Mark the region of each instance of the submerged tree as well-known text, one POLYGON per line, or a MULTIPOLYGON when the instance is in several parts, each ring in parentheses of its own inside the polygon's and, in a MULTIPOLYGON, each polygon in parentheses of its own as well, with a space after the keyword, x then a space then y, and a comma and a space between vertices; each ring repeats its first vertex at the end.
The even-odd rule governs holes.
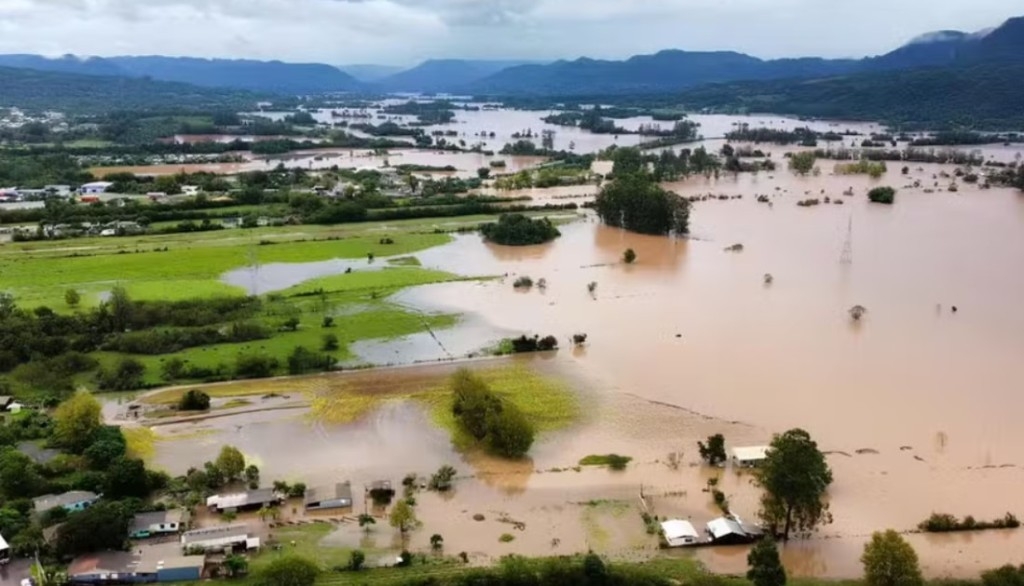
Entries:
POLYGON ((707 444, 698 441, 698 447, 701 458, 709 464, 713 466, 725 462, 727 458, 725 447, 725 442, 723 434, 715 434, 707 438, 707 444))
POLYGON ((689 227, 690 204, 688 200, 664 189, 649 176, 641 173, 635 173, 622 176, 616 175, 616 179, 601 190, 595 201, 595 210, 602 221, 607 225, 645 234, 663 235, 688 233, 689 227))
POLYGON ((764 491, 761 500, 760 516, 773 535, 780 535, 787 540, 792 531, 806 532, 814 530, 818 525, 832 521, 828 506, 823 500, 828 487, 832 482, 832 473, 823 455, 807 432, 801 429, 793 429, 775 437, 772 441, 766 457, 757 472, 757 482, 764 491))

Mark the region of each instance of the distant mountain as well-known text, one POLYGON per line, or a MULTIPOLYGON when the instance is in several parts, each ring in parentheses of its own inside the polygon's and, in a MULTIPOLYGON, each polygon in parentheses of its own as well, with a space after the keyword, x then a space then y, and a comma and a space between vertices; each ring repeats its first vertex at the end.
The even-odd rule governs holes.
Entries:
POLYGON ((467 90, 472 84, 508 68, 521 66, 531 62, 523 61, 495 61, 447 59, 443 60, 429 60, 411 69, 397 73, 379 81, 377 87, 382 90, 394 92, 453 93, 467 90))
POLYGON ((817 118, 879 120, 903 129, 966 128, 984 130, 1024 130, 1024 75, 1024 60, 1012 62, 979 62, 896 71, 859 73, 822 79, 808 79, 734 82, 694 88, 672 97, 688 108, 738 112, 767 112, 817 118))
POLYGON ((115 64, 102 58, 94 57, 80 57, 72 55, 66 55, 56 58, 50 58, 39 55, 23 54, 11 54, 7 55, 0 55, 0 66, 7 67, 32 69, 42 71, 49 71, 90 75, 109 75, 114 76, 125 75, 124 71, 115 64))
POLYGON ((165 81, 173 81, 208 87, 225 87, 257 91, 289 93, 317 93, 354 91, 362 88, 362 84, 351 76, 332 66, 321 64, 300 64, 271 61, 208 59, 179 57, 143 56, 139 57, 116 57, 107 59, 123 69, 129 75, 165 81))
POLYGON ((928 66, 945 65, 954 62, 961 54, 965 45, 969 43, 971 38, 970 34, 958 31, 939 31, 919 36, 900 48, 881 56, 865 60, 865 67, 870 70, 880 70, 903 69, 928 66))
POLYGON ((695 52, 669 50, 650 55, 635 56, 625 61, 606 61, 583 58, 572 61, 561 61, 547 65, 531 65, 509 68, 478 82, 471 87, 475 92, 500 94, 521 93, 571 95, 585 95, 669 92, 704 84, 745 79, 770 79, 790 77, 830 75, 844 73, 854 70, 859 62, 852 60, 830 60, 811 58, 767 61, 735 52, 695 52))
POLYGON ((179 83, 125 77, 86 75, 54 71, 41 71, 33 69, 0 67, 0 106, 12 106, 27 110, 54 110, 77 113, 98 113, 115 109, 170 108, 178 109, 249 108, 260 99, 259 95, 238 90, 205 88, 179 83))
POLYGON ((368 64, 339 65, 338 69, 348 74, 360 82, 368 83, 375 82, 401 72, 407 69, 403 67, 368 64))
POLYGON ((154 80, 180 82, 205 87, 221 87, 256 91, 294 94, 356 91, 363 88, 362 84, 351 76, 331 66, 320 64, 294 64, 275 61, 236 60, 154 56, 105 58, 68 56, 53 59, 35 55, 0 55, 0 66, 13 67, 87 75, 99 75, 149 78, 154 80))

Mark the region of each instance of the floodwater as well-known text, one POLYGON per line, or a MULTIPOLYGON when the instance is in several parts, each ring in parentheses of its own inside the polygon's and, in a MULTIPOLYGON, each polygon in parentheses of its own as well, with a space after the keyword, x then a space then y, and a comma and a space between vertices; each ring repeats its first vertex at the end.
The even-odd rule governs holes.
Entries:
MULTIPOLYGON (((415 335, 393 344, 366 343, 355 350, 379 363, 447 360, 516 333, 589 336, 586 347, 528 359, 530 366, 569 380, 587 401, 589 419, 572 429, 540 438, 528 465, 483 462, 456 452, 416 405, 395 402, 350 427, 318 424, 299 412, 254 414, 206 423, 214 432, 160 444, 156 461, 177 472, 224 442, 257 456, 268 478, 295 475, 324 481, 337 474, 361 482, 386 473, 393 482, 406 471, 428 472, 446 461, 475 478, 461 480, 453 497, 422 496, 419 509, 427 528, 412 537, 417 548, 435 531, 444 534, 447 548, 486 556, 595 550, 621 555, 653 555, 635 509, 642 486, 658 514, 691 518, 698 525, 716 515, 703 488, 709 471, 694 465, 696 439, 721 431, 730 446, 766 443, 772 434, 797 426, 808 430, 828 454, 836 480, 829 494, 834 521, 813 538, 785 546, 784 558, 793 575, 859 576, 859 553, 873 530, 910 530, 934 511, 989 519, 1024 510, 1021 412, 1024 407, 1024 372, 1018 359, 1024 336, 1024 193, 961 183, 957 192, 947 191, 953 167, 914 164, 906 177, 893 165, 883 179, 830 175, 832 162, 820 162, 821 176, 796 177, 787 171, 691 179, 667 186, 685 196, 716 195, 694 204, 690 239, 643 236, 601 226, 590 216, 561 228, 563 237, 548 245, 514 248, 486 244, 476 235, 458 235, 452 244, 416 254, 424 266, 469 275, 507 275, 503 280, 432 285, 405 290, 391 300, 425 311, 459 312, 464 319, 441 340, 415 335), (603 470, 561 471, 589 453, 623 452, 637 459, 625 474, 603 470), (864 194, 877 184, 900 187, 894 206, 870 204, 864 194), (512 544, 498 544, 497 536, 509 530, 501 515, 528 523, 512 544), (513 276, 546 278, 547 288, 513 291, 513 276), (847 309, 859 303, 869 310, 859 324, 851 321, 847 309), (797 200, 827 197, 844 202, 798 207, 797 200), (683 465, 674 470, 664 463, 670 452, 682 452, 683 465), (628 267, 619 260, 627 247, 637 251, 638 262, 628 267), (478 524, 468 519, 478 511, 488 519, 478 524), (724 251, 742 243, 742 252, 724 251)), ((966 535, 909 535, 929 576, 969 576, 1004 563, 1021 563, 1024 531, 991 531, 966 535)), ((728 470, 721 483, 735 512, 753 519, 758 498, 747 477, 728 470)), ((707 548, 694 554, 716 571, 741 572, 746 558, 744 548, 707 548)), ((372 375, 401 378, 393 370, 372 375)))

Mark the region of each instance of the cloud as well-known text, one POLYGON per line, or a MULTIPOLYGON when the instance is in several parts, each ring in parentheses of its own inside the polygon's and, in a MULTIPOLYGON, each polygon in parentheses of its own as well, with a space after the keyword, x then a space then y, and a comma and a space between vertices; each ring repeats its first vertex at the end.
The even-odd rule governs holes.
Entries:
POLYGON ((159 54, 256 58, 335 63, 364 62, 409 64, 430 57, 509 58, 549 59, 582 57, 617 58, 669 48, 697 50, 734 49, 765 57, 814 55, 855 56, 885 52, 919 34, 938 29, 975 30, 995 25, 1016 11, 1004 0, 899 0, 862 0, 852 3, 813 0, 0 0, 0 52, 39 52, 49 54, 159 54))

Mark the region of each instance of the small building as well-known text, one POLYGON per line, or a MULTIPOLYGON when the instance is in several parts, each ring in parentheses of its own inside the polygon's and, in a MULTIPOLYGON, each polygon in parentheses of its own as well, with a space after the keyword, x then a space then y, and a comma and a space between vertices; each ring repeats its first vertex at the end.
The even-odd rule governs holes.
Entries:
POLYGON ((740 466, 749 467, 757 466, 767 458, 767 454, 771 446, 751 446, 749 447, 737 447, 732 449, 732 458, 734 463, 740 466))
POLYGON ((84 184, 79 187, 78 191, 80 195, 95 195, 105 193, 114 184, 111 182, 101 181, 97 181, 84 184))
POLYGON ((672 519, 661 523, 662 533, 669 547, 678 547, 691 546, 700 542, 700 536, 690 521, 672 519))
POLYGON ((142 539, 154 536, 174 534, 184 530, 189 518, 188 512, 182 509, 169 509, 171 510, 135 514, 129 534, 132 539, 142 539))
POLYGON ((285 498, 272 489, 263 489, 251 490, 244 492, 215 495, 207 498, 207 507, 219 513, 258 510, 266 506, 276 506, 281 504, 285 498))
POLYGON ((181 191, 183 195, 187 195, 192 196, 197 195, 201 190, 200 186, 192 185, 181 185, 181 191))
POLYGON ((763 533, 760 528, 746 524, 737 516, 731 515, 715 519, 707 523, 706 531, 712 543, 725 545, 738 544, 747 544, 756 541, 762 537, 763 533))
POLYGON ((149 546, 129 552, 106 552, 90 554, 76 558, 68 568, 68 581, 73 584, 89 585, 193 582, 201 580, 205 563, 205 555, 183 555, 177 543, 171 543, 149 546))
POLYGON ((315 487, 306 491, 304 498, 304 506, 307 511, 311 511, 335 509, 349 508, 353 506, 353 501, 351 485, 348 481, 344 483, 338 483, 332 486, 320 487, 315 487))
POLYGON ((72 192, 72 187, 69 185, 45 185, 44 190, 50 194, 55 196, 66 197, 70 196, 72 192))
POLYGON ((90 506, 101 498, 97 494, 87 491, 71 491, 56 495, 45 495, 34 499, 34 506, 37 513, 42 513, 56 508, 61 507, 70 512, 82 511, 90 506))
POLYGON ((10 396, 4 396, 0 395, 0 411, 7 412, 11 404, 14 403, 14 397, 10 396))
POLYGON ((230 551, 236 549, 258 549, 260 545, 260 538, 250 536, 247 525, 241 524, 193 530, 183 533, 180 540, 181 546, 185 551, 230 551))
POLYGON ((10 560, 10 549, 9 545, 5 539, 1 534, 0 536, 0 565, 6 565, 10 560))

